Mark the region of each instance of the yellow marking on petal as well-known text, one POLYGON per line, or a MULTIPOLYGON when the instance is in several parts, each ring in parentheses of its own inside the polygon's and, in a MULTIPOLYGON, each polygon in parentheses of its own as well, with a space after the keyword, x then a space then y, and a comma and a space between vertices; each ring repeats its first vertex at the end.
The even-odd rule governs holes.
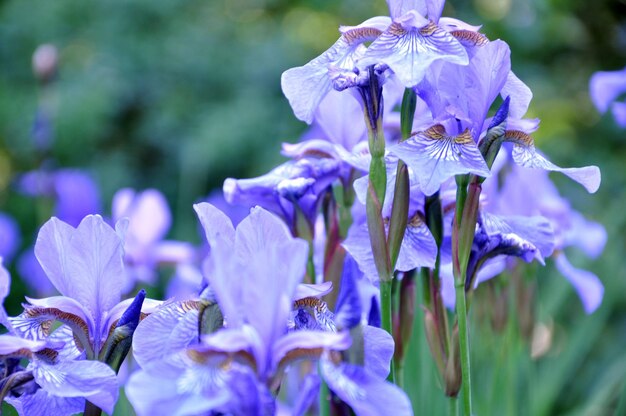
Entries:
POLYGON ((402 26, 401 24, 395 22, 390 25, 390 26, 387 31, 390 35, 401 37, 399 36, 404 36, 407 32, 402 26))
POLYGON ((48 348, 44 348, 36 353, 37 357, 46 361, 50 363, 54 363, 56 360, 59 354, 58 352, 52 349, 48 348))
POLYGON ((312 309, 316 311, 321 314, 322 313, 326 313, 328 310, 326 302, 325 302, 318 298, 312 297, 308 297, 306 298, 300 299, 294 302, 294 309, 307 307, 312 309))
POLYGON ((534 145, 534 141, 532 137, 524 132, 517 130, 507 130, 505 133, 505 141, 513 142, 520 145, 529 147, 534 145))
POLYGON ((441 140, 447 138, 445 128, 442 124, 437 124, 432 126, 423 132, 424 136, 428 139, 433 140, 441 140))
POLYGON ((438 27, 434 22, 430 21, 427 25, 419 29, 419 33, 424 36, 429 36, 433 34, 437 29, 438 27))
POLYGON ((473 138, 468 128, 464 132, 454 138, 454 141, 458 144, 465 145, 471 142, 473 142, 473 138))
POLYGON ((476 46, 481 46, 485 45, 489 43, 489 39, 484 35, 478 32, 467 30, 454 30, 449 33, 458 40, 463 43, 467 43, 476 46))
POLYGON ((318 358, 323 354, 324 349, 320 347, 316 348, 299 348, 288 351, 280 361, 279 368, 283 368, 287 365, 297 360, 302 359, 311 359, 318 358))
POLYGON ((179 307, 180 305, 180 309, 184 312, 189 312, 195 310, 199 310, 201 306, 202 302, 200 301, 192 300, 188 300, 186 301, 180 302, 179 307))
POLYGON ((357 43, 361 43, 368 40, 373 40, 380 36, 382 33, 381 31, 375 28, 367 27, 362 27, 349 30, 343 33, 343 37, 346 42, 350 45, 357 43))
POLYGON ((408 224, 409 227, 413 227, 415 228, 420 227, 424 225, 424 221, 419 212, 409 219, 408 224))

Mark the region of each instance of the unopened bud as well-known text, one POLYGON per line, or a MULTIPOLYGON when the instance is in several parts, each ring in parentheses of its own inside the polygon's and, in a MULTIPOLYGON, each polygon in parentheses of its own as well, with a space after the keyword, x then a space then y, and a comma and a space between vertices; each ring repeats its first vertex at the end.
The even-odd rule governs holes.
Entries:
POLYGON ((45 83, 51 80, 55 76, 58 63, 58 52, 56 47, 51 44, 41 44, 35 51, 32 58, 32 65, 34 74, 41 82, 45 83))
POLYGON ((445 379, 444 368, 444 362, 445 358, 443 348, 436 321, 432 313, 427 308, 424 312, 424 324, 427 341, 429 345, 431 353, 439 371, 441 376, 445 379))
POLYGON ((462 375, 460 359, 459 337, 457 325, 453 329, 450 349, 451 347, 450 353, 445 366, 444 376, 445 394, 449 397, 457 397, 458 393, 459 393, 462 381, 462 375))

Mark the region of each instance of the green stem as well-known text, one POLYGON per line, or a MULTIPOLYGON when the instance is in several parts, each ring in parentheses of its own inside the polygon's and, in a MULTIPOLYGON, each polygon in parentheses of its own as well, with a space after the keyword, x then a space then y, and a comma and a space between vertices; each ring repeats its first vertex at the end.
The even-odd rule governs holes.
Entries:
POLYGON ((458 401, 456 397, 450 397, 448 398, 449 412, 449 416, 457 416, 458 414, 458 401))
MULTIPOLYGON (((392 327, 392 301, 391 297, 392 285, 392 280, 380 280, 381 306, 381 320, 382 328, 388 332, 389 334, 393 334, 392 327)), ((393 358, 392 361, 389 375, 387 378, 388 381, 395 383, 395 364, 393 358)))
POLYGON ((330 405, 330 392, 328 386, 322 377, 321 381, 319 397, 319 412, 320 416, 331 416, 330 405))
POLYGON ((467 324, 467 314, 465 292, 465 287, 464 283, 456 284, 457 310, 459 334, 459 341, 461 365, 462 381, 463 402, 464 416, 472 416, 471 380, 470 355, 469 340, 469 336, 467 324))

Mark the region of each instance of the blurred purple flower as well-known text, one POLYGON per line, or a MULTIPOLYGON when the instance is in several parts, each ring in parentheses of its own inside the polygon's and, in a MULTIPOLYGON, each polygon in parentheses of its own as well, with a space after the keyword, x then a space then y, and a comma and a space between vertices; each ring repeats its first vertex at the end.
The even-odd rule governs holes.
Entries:
POLYGON ((604 114, 610 108, 617 123, 622 127, 626 127, 626 100, 616 101, 622 94, 626 93, 626 68, 616 71, 600 71, 593 74, 590 80, 590 90, 591 100, 600 113, 604 114))
POLYGON ((32 171, 21 175, 18 179, 17 186, 19 191, 28 196, 52 198, 55 202, 54 215, 75 228, 86 215, 101 213, 101 207, 99 189, 89 174, 77 169, 61 169, 53 172, 47 172, 42 170, 32 171))
POLYGON ((0 257, 4 258, 7 262, 11 261, 19 247, 21 238, 19 227, 16 221, 12 217, 7 214, 0 212, 0 257))
POLYGON ((112 206, 112 215, 115 222, 128 217, 128 228, 125 233, 124 258, 128 280, 125 287, 129 291, 138 282, 154 284, 157 276, 156 271, 159 264, 168 263, 179 264, 193 262, 195 255, 195 249, 191 244, 184 242, 163 240, 171 225, 171 214, 165 197, 158 191, 154 189, 149 189, 139 193, 129 188, 125 188, 118 191, 114 196, 112 206))

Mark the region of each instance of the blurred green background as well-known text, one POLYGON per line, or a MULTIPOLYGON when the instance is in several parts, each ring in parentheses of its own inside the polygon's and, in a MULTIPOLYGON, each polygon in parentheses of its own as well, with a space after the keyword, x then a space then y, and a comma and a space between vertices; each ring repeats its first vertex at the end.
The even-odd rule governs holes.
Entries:
MULTIPOLYGON (((42 158, 32 141, 31 129, 42 90, 31 69, 31 55, 40 44, 51 43, 59 49, 59 72, 45 96, 54 110, 54 142, 48 157, 61 167, 80 167, 91 173, 101 188, 105 213, 109 213, 112 194, 121 187, 157 188, 165 194, 173 210, 174 226, 169 237, 200 242, 191 205, 222 184, 225 177, 248 177, 262 174, 281 161, 279 150, 281 141, 296 141, 306 126, 296 120, 280 88, 280 74, 287 68, 304 64, 335 42, 339 24, 354 24, 387 11, 384 0, 116 0, 87 2, 76 0, 0 0, 0 210, 17 218, 24 235, 21 247, 28 247, 41 223, 31 200, 18 194, 11 183, 16 174, 37 168, 42 158)), ((561 166, 599 165, 604 182, 596 195, 591 196, 573 182, 554 176, 555 183, 576 209, 607 227, 609 238, 604 254, 594 261, 570 252, 572 264, 595 272, 606 285, 604 304, 592 316, 586 316, 572 288, 551 266, 537 270, 538 304, 535 317, 551 332, 551 348, 542 358, 530 360, 528 342, 521 337, 513 318, 499 335, 476 311, 472 316, 477 414, 610 415, 617 408, 626 372, 626 264, 622 262, 626 249, 626 130, 620 130, 609 115, 600 116, 590 102, 587 82, 594 71, 622 69, 626 64, 626 1, 550 0, 450 0, 443 14, 483 26, 482 32, 492 39, 501 38, 511 45, 513 69, 535 92, 529 116, 542 118, 541 129, 534 135, 539 147, 561 166)), ((420 343, 416 344, 415 376, 410 394, 418 414, 442 414, 445 409, 428 355, 420 343)), ((24 289, 17 282, 7 305, 10 313, 17 313, 24 289)))

